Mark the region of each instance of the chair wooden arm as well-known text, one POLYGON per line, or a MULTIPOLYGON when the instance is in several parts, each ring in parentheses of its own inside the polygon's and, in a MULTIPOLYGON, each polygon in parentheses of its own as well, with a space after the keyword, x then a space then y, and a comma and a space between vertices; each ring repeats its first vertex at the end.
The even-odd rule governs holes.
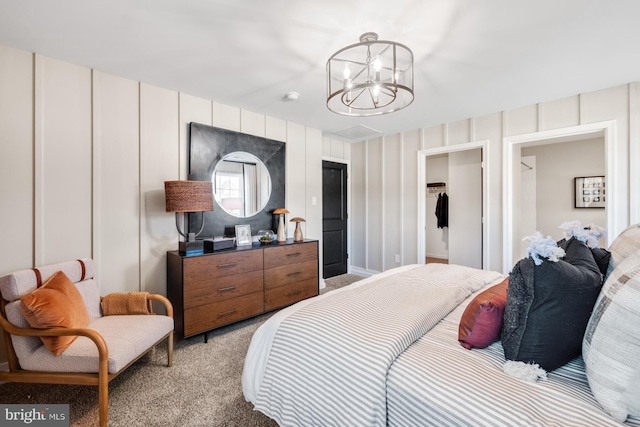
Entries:
POLYGON ((162 295, 158 294, 149 294, 148 298, 152 300, 156 300, 162 303, 165 307, 167 312, 167 316, 173 318, 173 308, 171 303, 167 298, 162 295))

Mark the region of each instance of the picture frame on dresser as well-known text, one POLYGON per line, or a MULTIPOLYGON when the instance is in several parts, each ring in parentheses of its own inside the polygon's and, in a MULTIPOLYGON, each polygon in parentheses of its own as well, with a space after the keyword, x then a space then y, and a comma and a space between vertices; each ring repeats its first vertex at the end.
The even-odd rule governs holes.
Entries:
POLYGON ((235 225, 236 246, 247 246, 252 244, 251 229, 250 225, 235 225))

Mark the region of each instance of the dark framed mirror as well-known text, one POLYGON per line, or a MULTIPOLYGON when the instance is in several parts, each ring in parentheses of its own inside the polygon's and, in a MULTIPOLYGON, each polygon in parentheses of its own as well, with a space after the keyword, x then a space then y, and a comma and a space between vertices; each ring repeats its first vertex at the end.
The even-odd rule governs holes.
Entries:
MULTIPOLYGON (((204 213, 205 226, 199 237, 206 238, 225 236, 225 230, 233 230, 236 224, 249 224, 253 235, 262 229, 272 229, 273 210, 285 206, 285 143, 265 138, 193 122, 190 123, 189 154, 189 180, 212 180, 214 191, 214 211, 204 213)), ((189 214, 189 231, 199 229, 201 213, 189 214)))

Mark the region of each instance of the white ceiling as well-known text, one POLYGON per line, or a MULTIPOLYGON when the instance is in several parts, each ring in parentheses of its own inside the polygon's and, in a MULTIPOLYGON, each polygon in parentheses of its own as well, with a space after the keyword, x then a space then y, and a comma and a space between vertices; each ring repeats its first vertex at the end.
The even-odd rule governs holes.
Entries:
POLYGON ((533 104, 640 80, 640 0, 623 0, 247 0, 0 0, 0 43, 124 77, 320 129, 327 135, 360 125, 378 131, 383 135, 406 131, 533 104), (415 60, 415 101, 399 112, 377 117, 351 118, 334 114, 326 109, 326 61, 336 50, 357 42, 361 34, 369 31, 378 32, 380 39, 397 41, 412 49, 415 60), (285 93, 292 91, 301 93, 298 102, 283 101, 285 93))

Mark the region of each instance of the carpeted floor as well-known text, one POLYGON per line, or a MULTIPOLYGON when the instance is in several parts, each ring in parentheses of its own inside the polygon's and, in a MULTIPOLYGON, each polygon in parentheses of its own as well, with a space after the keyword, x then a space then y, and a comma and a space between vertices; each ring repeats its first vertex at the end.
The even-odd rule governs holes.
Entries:
MULTIPOLYGON (((207 344, 201 335, 176 342, 174 350, 174 365, 170 368, 166 367, 166 346, 160 346, 154 354, 137 362, 109 384, 109 426, 182 426, 269 427, 278 426, 274 421, 252 409, 252 405, 244 400, 241 387, 241 377, 245 355, 254 331, 274 313, 269 313, 209 332, 207 344)), ((98 406, 97 387, 84 386, 4 383, 0 387, 0 403, 27 404, 70 404, 71 426, 87 426, 98 425, 98 406)), ((347 285, 363 277, 348 274, 325 280, 326 286, 322 293, 347 285)))

